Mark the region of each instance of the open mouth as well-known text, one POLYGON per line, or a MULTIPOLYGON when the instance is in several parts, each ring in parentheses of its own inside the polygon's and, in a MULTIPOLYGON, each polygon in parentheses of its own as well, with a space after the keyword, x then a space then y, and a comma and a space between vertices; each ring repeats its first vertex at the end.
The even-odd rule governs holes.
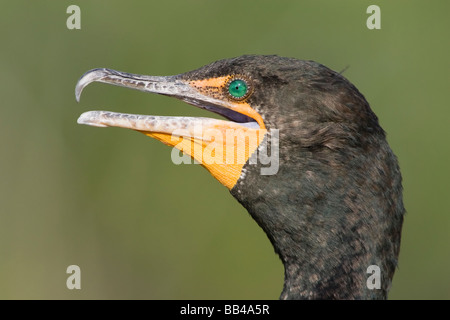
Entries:
POLYGON ((265 126, 261 115, 251 107, 249 103, 244 99, 250 95, 248 84, 242 79, 229 76, 206 79, 186 79, 183 75, 173 76, 150 76, 133 74, 107 69, 93 69, 84 74, 79 80, 76 86, 75 93, 78 102, 84 87, 93 82, 100 82, 173 97, 192 105, 213 112, 222 116, 228 120, 200 117, 184 117, 143 115, 102 111, 89 111, 82 114, 78 119, 78 123, 98 127, 119 127, 135 130, 177 149, 190 156, 207 169, 217 180, 230 189, 234 186, 240 176, 244 165, 260 144, 266 132, 265 126))
MULTIPOLYGON (((173 97, 182 100, 189 104, 218 114, 229 120, 235 124, 247 128, 256 130, 261 128, 262 119, 256 119, 255 115, 259 116, 256 112, 247 105, 242 103, 234 103, 227 100, 209 96, 203 93, 201 88, 197 88, 188 81, 180 79, 180 76, 149 76, 133 74, 103 68, 90 70, 81 77, 76 86, 75 92, 77 101, 79 101, 83 89, 89 84, 93 82, 100 82, 173 97)), ((123 127, 125 118, 130 120, 137 125, 126 128, 142 131, 143 129, 155 132, 165 133, 169 134, 167 128, 175 129, 174 125, 182 120, 186 122, 187 117, 162 117, 156 116, 136 115, 124 113, 117 113, 101 111, 90 111, 80 116, 77 123, 100 127, 111 126, 116 126, 123 127), (162 123, 172 124, 162 131, 154 131, 165 127, 153 128, 147 125, 141 126, 147 122, 154 122, 157 120, 162 123), (118 120, 117 124, 114 120, 118 120)), ((192 119, 203 119, 201 118, 192 118, 191 123, 197 123, 199 122, 192 119)), ((212 124, 216 119, 210 119, 208 124, 212 124)))

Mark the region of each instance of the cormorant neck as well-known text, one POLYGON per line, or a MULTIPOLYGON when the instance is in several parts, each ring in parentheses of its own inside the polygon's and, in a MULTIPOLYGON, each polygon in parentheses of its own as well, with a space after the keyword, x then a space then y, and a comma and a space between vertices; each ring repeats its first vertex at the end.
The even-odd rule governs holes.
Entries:
POLYGON ((307 155, 300 155, 296 164, 280 161, 280 170, 275 176, 260 176, 257 166, 245 166, 247 171, 243 180, 231 190, 232 194, 247 210, 265 232, 283 263, 285 268, 285 283, 280 299, 386 299, 396 265, 400 243, 400 234, 404 211, 401 196, 401 179, 395 157, 386 144, 376 148, 381 151, 377 154, 355 156, 353 161, 343 162, 335 165, 309 159, 305 161, 307 155), (367 287, 367 282, 371 274, 371 265, 379 268, 379 288, 367 287))
MULTIPOLYGON (((252 216, 266 232, 284 266, 285 272, 285 279, 280 299, 385 299, 390 286, 394 265, 385 261, 384 252, 378 250, 379 246, 370 239, 371 235, 363 235, 367 226, 358 222, 352 223, 350 218, 342 224, 333 217, 333 213, 320 212, 320 207, 313 211, 308 205, 292 207, 286 205, 275 208, 265 204, 256 206, 257 212, 249 211, 252 216), (368 268, 373 265, 379 266, 383 275, 384 286, 379 289, 367 288, 367 280, 371 274, 367 274, 368 268), (259 219, 263 215, 269 214, 273 217, 283 217, 278 221, 273 220, 274 224, 270 227, 259 219), (292 213, 290 209, 297 210, 298 216, 306 218, 295 221, 289 221, 288 215, 292 213), (290 228, 272 227, 275 226, 289 225, 290 228)), ((331 209, 337 213, 342 212, 339 208, 331 209)), ((356 215, 366 215, 363 210, 356 215)))

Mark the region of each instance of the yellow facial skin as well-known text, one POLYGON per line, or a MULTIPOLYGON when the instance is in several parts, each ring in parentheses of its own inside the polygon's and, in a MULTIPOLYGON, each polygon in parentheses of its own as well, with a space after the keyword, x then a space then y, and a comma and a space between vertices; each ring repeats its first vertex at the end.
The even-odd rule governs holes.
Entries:
POLYGON ((244 100, 234 101, 224 94, 226 88, 228 84, 235 76, 222 77, 199 80, 189 82, 190 85, 201 93, 219 99, 227 99, 229 108, 235 111, 248 116, 254 119, 258 122, 260 129, 254 129, 245 127, 233 122, 228 121, 224 121, 218 124, 207 127, 200 128, 201 134, 201 138, 173 136, 171 134, 140 131, 148 136, 156 139, 172 147, 179 149, 193 158, 209 171, 211 175, 226 187, 231 190, 239 179, 244 165, 255 151, 263 139, 266 131, 262 117, 244 100))

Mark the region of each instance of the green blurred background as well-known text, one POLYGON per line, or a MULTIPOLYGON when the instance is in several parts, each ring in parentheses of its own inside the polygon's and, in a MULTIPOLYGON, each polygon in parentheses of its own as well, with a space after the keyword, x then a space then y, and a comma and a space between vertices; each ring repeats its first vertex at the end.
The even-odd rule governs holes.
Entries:
POLYGON ((450 221, 449 168, 450 152, 449 61, 450 1, 444 1, 156 1, 10 1, 2 1, 0 17, 0 81, 1 103, 0 128, 0 299, 277 299, 282 289, 283 268, 264 233, 222 185, 198 165, 174 165, 170 159, 170 148, 139 133, 121 129, 101 129, 77 125, 76 120, 82 112, 94 109, 161 115, 212 116, 208 113, 173 99, 101 84, 93 84, 86 89, 79 104, 75 102, 74 87, 79 77, 90 68, 105 67, 140 74, 169 75, 185 72, 219 59, 247 54, 273 54, 317 61, 339 71, 349 66, 345 74, 367 98, 388 134, 388 139, 400 162, 404 179, 404 198, 407 209, 398 271, 394 278, 390 299, 450 299, 450 221), (72 3, 81 7, 81 30, 66 29, 67 8, 72 3), (66 269, 71 263, 81 267, 81 290, 68 290, 66 269), (368 30, 366 9, 372 3, 381 7, 381 30, 368 30))

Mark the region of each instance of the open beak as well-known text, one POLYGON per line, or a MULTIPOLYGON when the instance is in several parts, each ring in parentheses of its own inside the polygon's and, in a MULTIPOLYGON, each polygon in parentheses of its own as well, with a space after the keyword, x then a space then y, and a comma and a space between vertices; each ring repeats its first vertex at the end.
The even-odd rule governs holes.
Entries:
POLYGON ((261 143, 266 132, 262 118, 246 101, 232 101, 214 93, 220 92, 227 81, 226 77, 196 80, 185 79, 181 76, 149 76, 126 73, 108 69, 93 69, 84 74, 79 80, 76 86, 75 93, 78 102, 83 89, 92 82, 101 82, 177 98, 197 107, 205 109, 221 115, 229 120, 222 120, 209 118, 140 115, 102 111, 91 111, 83 113, 78 120, 79 124, 101 127, 118 127, 131 129, 141 132, 189 155, 205 167, 212 175, 229 189, 235 185, 241 174, 243 166, 261 143))

